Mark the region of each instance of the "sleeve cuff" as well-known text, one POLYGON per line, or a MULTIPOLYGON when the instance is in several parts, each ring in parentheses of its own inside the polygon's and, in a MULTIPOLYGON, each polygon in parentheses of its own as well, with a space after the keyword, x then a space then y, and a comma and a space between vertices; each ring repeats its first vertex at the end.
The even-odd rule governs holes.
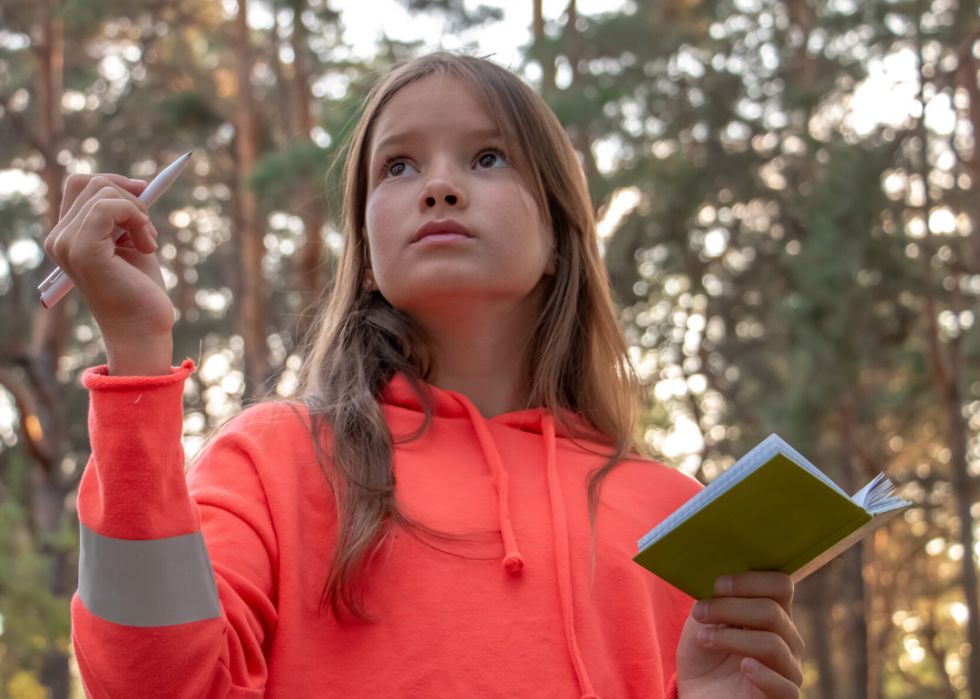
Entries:
POLYGON ((108 376, 106 366, 89 369, 83 375, 83 384, 89 391, 88 425, 92 454, 83 474, 78 493, 78 511, 80 522, 99 535, 118 539, 141 540, 180 536, 200 530, 199 514, 188 494, 185 479, 185 454, 181 441, 183 426, 182 398, 185 381, 194 366, 189 358, 180 368, 172 368, 168 376, 108 376))
POLYGON ((667 686, 665 695, 665 699, 678 699, 677 682, 677 676, 675 672, 672 676, 667 686))
POLYGON ((194 361, 188 357, 179 367, 171 367, 171 375, 151 376, 109 376, 108 371, 108 365, 102 365, 90 368, 83 373, 82 380, 83 386, 90 390, 128 389, 135 388, 163 387, 183 382, 195 369, 194 361))

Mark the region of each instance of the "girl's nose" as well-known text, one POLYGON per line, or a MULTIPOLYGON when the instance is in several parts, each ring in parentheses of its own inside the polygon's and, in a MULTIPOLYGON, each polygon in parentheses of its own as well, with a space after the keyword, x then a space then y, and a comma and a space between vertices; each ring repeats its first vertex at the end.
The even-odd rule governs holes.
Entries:
POLYGON ((463 208, 466 204, 466 198, 462 188, 457 184, 459 173, 453 173, 449 167, 443 167, 432 173, 420 194, 420 210, 425 211, 441 206, 449 206, 455 208, 463 208))
MULTIPOLYGON (((451 205, 455 205, 457 201, 457 196, 452 194, 448 194, 444 197, 447 204, 451 205)), ((433 196, 428 196, 425 200, 425 205, 431 208, 435 206, 437 199, 433 196)))

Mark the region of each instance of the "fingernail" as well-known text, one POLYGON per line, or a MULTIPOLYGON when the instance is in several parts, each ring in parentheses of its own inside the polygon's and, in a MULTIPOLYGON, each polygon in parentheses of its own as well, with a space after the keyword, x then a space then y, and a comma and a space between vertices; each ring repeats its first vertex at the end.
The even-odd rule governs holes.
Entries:
POLYGON ((709 628, 702 628, 698 633, 698 640, 702 645, 709 646, 713 639, 715 632, 714 628, 707 627, 709 628))
POLYGON ((746 658, 743 660, 742 667, 743 671, 747 674, 754 674, 758 670, 760 666, 759 662, 754 659, 750 658, 746 658))
POLYGON ((707 603, 704 601, 699 601, 694 604, 693 609, 693 615, 696 620, 700 621, 704 621, 707 617, 707 603))
POLYGON ((715 592, 718 596, 724 596, 732 593, 733 587, 733 582, 730 576, 722 576, 716 580, 714 588, 715 592))

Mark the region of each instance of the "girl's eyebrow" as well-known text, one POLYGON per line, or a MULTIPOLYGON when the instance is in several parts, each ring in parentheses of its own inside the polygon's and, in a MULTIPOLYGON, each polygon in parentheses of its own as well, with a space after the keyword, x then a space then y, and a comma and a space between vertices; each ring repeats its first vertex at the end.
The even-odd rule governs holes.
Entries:
MULTIPOLYGON (((374 149, 375 154, 387 148, 400 145, 420 138, 421 132, 414 130, 399 132, 386 137, 377 143, 374 149)), ((466 137, 470 140, 478 140, 501 139, 502 137, 498 129, 494 128, 487 129, 477 129, 466 133, 466 137)))

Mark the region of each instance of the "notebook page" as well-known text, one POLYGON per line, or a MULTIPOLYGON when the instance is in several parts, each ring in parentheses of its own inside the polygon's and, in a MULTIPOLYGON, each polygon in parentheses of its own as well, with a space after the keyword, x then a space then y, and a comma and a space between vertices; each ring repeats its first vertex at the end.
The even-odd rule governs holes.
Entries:
POLYGON ((872 490, 881 480, 884 476, 883 472, 878 474, 875 478, 866 485, 851 498, 854 502, 863 508, 867 509, 869 502, 869 497, 872 490))
POLYGON ((878 514, 912 504, 899 496, 896 492, 895 485, 884 473, 881 473, 853 496, 852 500, 872 515, 878 514))

